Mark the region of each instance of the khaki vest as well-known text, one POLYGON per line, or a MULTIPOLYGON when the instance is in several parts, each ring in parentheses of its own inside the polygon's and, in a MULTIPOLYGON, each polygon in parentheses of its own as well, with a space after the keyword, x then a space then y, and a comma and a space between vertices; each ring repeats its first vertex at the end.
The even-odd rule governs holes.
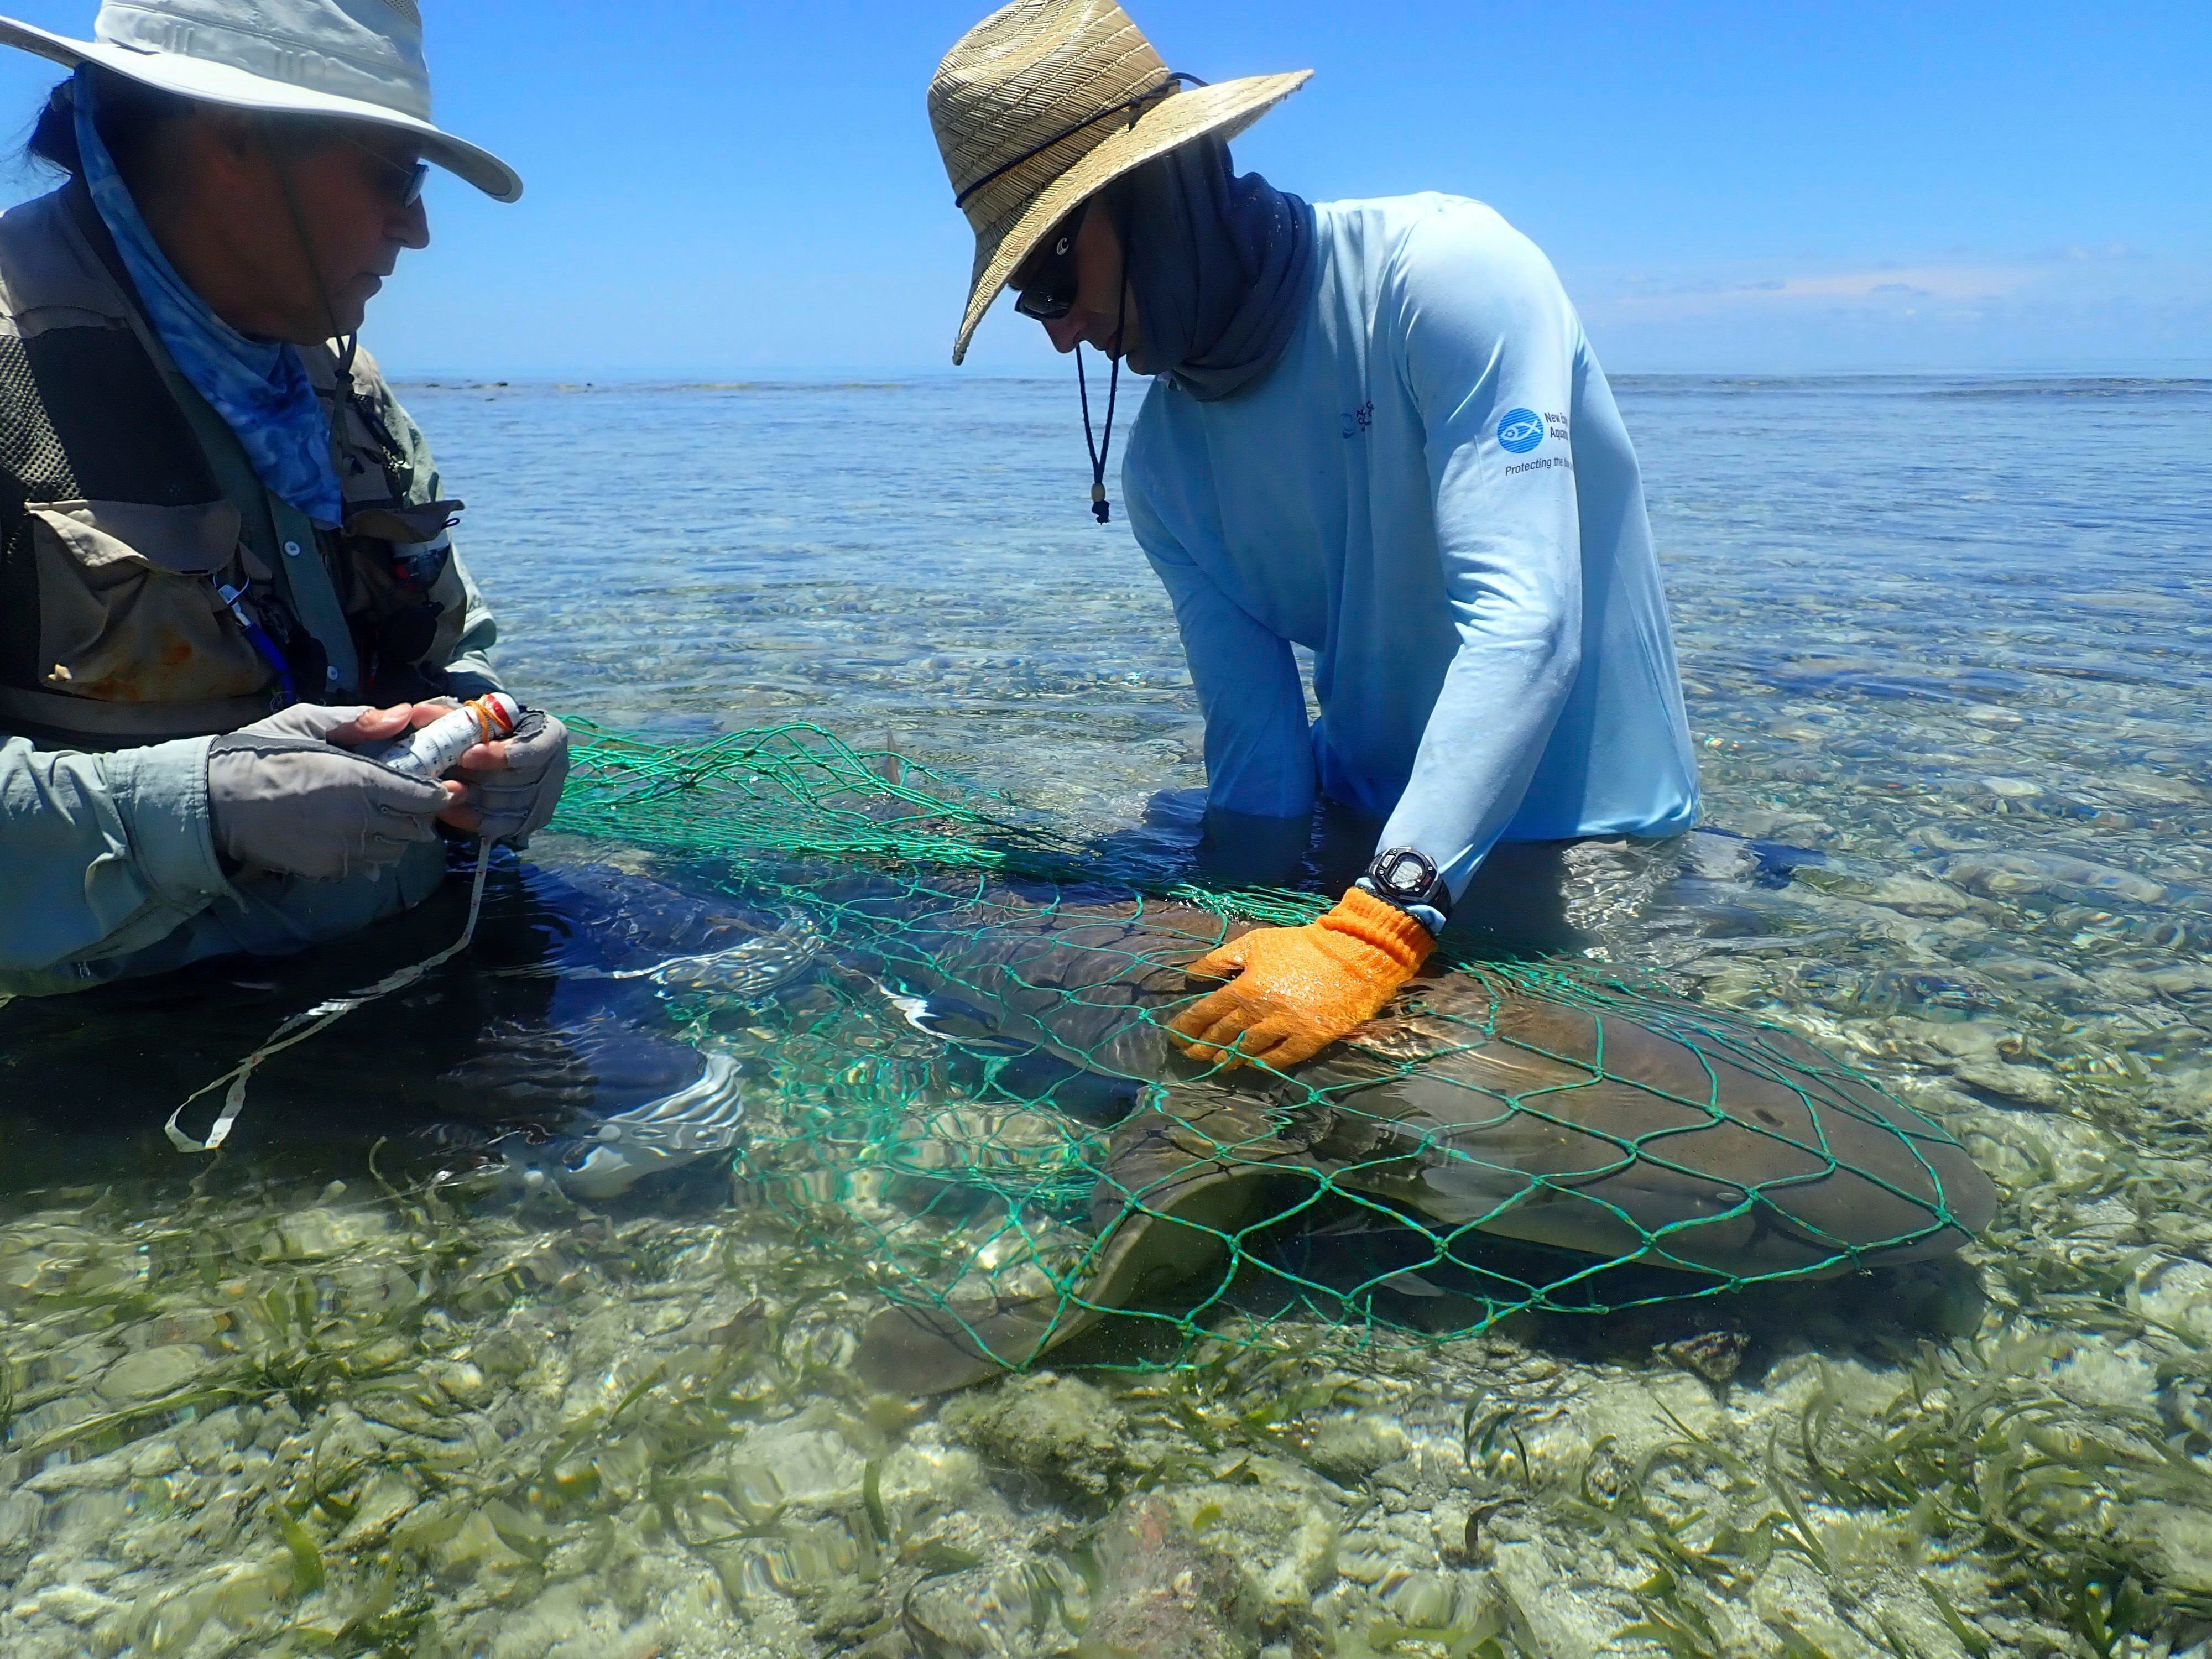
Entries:
POLYGON ((282 658, 301 701, 387 702, 435 696, 465 621, 466 593, 444 531, 459 504, 433 501, 437 480, 418 435, 372 362, 360 354, 342 391, 329 349, 303 354, 331 417, 346 518, 343 530, 320 532, 262 487, 228 428, 177 372, 118 276, 113 246, 78 184, 0 216, 0 729, 96 748, 235 730, 283 704, 282 658), (302 622, 298 596, 311 580, 333 588, 346 639, 318 638, 302 622))

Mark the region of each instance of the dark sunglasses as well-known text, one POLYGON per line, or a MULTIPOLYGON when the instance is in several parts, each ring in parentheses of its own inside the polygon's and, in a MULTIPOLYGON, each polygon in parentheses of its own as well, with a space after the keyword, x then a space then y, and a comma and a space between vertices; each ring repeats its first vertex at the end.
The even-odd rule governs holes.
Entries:
POLYGON ((408 163, 398 161, 358 140, 349 137, 346 141, 389 170, 398 182, 394 193, 398 207, 410 210, 421 201, 430 169, 429 162, 418 159, 408 163))
POLYGON ((1075 246, 1089 204, 1088 199, 1060 222, 1014 276, 1012 285, 1018 290, 1015 307, 1019 313, 1041 321, 1058 320, 1067 315, 1075 302, 1079 287, 1075 246))

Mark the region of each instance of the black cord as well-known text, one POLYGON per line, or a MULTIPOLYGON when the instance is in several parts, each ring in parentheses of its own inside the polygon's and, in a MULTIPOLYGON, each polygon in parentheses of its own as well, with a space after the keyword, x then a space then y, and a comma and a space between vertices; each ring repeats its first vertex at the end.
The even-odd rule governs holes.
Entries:
POLYGON ((1114 342, 1117 350, 1110 354, 1109 389, 1103 442, 1094 443, 1080 341, 1074 349, 1086 443, 1092 465, 1091 510, 1102 526, 1111 520, 1104 480, 1110 449, 1117 397, 1119 372, 1126 350, 1126 333, 1129 287, 1129 210, 1125 200, 1116 217, 1116 230, 1121 253, 1121 290, 1117 301, 1116 327, 1114 342))
POLYGON ((329 338, 338 343, 335 358, 335 397, 356 406, 380 441, 387 483, 395 501, 404 500, 407 491, 398 470, 406 465, 405 455, 371 404, 356 392, 353 374, 360 343, 358 328, 348 334, 342 331, 295 188, 289 167, 270 123, 264 118, 256 123, 265 154, 277 178, 299 246, 331 331, 329 338))
POLYGON ((955 207, 964 209, 969 200, 997 179, 1043 154, 1054 146, 1097 123, 1139 106, 1175 89, 1182 82, 1201 88, 1209 84, 1199 77, 1180 72, 1170 72, 1159 84, 1127 100, 1102 110, 1062 129, 1046 140, 1032 147, 957 190, 955 207))
POLYGON ((1107 499, 1104 476, 1112 436, 1120 364, 1118 356, 1111 357, 1109 403, 1104 424, 1104 448, 1094 441, 1082 356, 1083 349, 1080 343, 1074 348, 1087 448, 1091 455, 1093 474, 1091 500, 1092 512, 1101 526, 1110 522, 1110 506, 1107 499))
POLYGON ((343 341, 340 362, 342 376, 349 377, 358 343, 358 330, 349 337, 343 334, 321 274, 313 243, 295 191, 289 167, 281 153, 279 143, 269 121, 264 118, 255 122, 265 154, 277 179, 299 248, 330 328, 329 339, 343 341))

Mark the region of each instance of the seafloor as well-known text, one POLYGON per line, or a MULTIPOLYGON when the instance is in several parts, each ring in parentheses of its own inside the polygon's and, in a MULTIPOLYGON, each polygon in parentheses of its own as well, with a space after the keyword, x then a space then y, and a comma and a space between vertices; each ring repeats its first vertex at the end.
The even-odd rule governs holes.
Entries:
MULTIPOLYGON (((720 1655, 1547 1656, 2166 1655, 2212 1636, 2212 767, 2205 726, 2212 386, 2166 382, 1673 382, 1625 386, 1667 553, 1712 830, 1577 866, 1575 911, 1604 955, 1692 999, 1777 1019, 1853 1058, 1958 1134, 2002 1185, 1998 1219, 1959 1262, 1595 1317, 1524 1313, 1462 1342, 1322 1326, 1252 1340, 1231 1315, 1176 1369, 1027 1376, 933 1404, 871 1395, 849 1365, 862 1285, 735 1175, 560 1211, 241 1158, 9 1182, 0 1200, 0 1651, 9 1657, 307 1653, 634 1659, 720 1655)), ((1067 410, 1058 388, 605 392, 425 389, 410 398, 462 492, 481 499, 471 556, 507 620, 509 673, 563 708, 678 733, 803 717, 848 726, 1094 825, 1129 820, 1149 787, 1195 783, 1194 723, 1164 606, 1127 543, 1059 528, 1067 410), (656 532, 579 478, 580 443, 635 467, 705 454, 656 532)), ((543 858, 610 854, 551 837, 543 858)), ((9 1121, 70 1104, 4 1100, 9 1121)))

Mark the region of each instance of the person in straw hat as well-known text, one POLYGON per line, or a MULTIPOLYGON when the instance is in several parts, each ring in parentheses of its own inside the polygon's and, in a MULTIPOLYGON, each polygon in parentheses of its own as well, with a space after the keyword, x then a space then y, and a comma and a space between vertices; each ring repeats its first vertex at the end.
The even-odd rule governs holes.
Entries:
POLYGON ((1093 512, 1106 520, 1105 467, 1120 363, 1154 378, 1123 460, 1123 489, 1134 535, 1170 594, 1205 720, 1208 839, 1218 850, 1285 845, 1303 855, 1318 799, 1363 826, 1366 871, 1316 923, 1249 933, 1193 966, 1227 982, 1176 1019, 1193 1054, 1294 1066, 1372 1017, 1419 967, 1456 904, 1474 917, 1533 881, 1557 881, 1562 845, 1583 838, 1670 836, 1696 822, 1698 786, 1635 453, 1588 339, 1545 256, 1486 205, 1446 193, 1312 204, 1231 167, 1227 143, 1306 82, 1310 70, 1207 83, 1174 71, 1112 0, 1014 0, 969 30, 936 70, 927 106, 955 195, 977 239, 954 362, 1003 288, 1078 364, 1087 440, 1092 432, 1081 346, 1111 358, 1103 440, 1093 447, 1093 512), (1293 645, 1313 650, 1319 720, 1310 726, 1293 645))
POLYGON ((454 513, 420 434, 356 340, 367 307, 403 252, 428 244, 422 179, 434 162, 504 203, 522 192, 511 167, 434 125, 414 0, 106 0, 88 41, 0 19, 0 39, 67 69, 37 119, 29 154, 68 175, 62 188, 0 216, 0 996, 62 991, 227 953, 292 951, 415 904, 444 878, 438 822, 496 840, 524 837, 549 818, 567 768, 568 736, 556 720, 528 714, 511 739, 469 750, 459 779, 424 783, 357 754, 500 684, 486 656, 495 629, 447 537, 454 513))

